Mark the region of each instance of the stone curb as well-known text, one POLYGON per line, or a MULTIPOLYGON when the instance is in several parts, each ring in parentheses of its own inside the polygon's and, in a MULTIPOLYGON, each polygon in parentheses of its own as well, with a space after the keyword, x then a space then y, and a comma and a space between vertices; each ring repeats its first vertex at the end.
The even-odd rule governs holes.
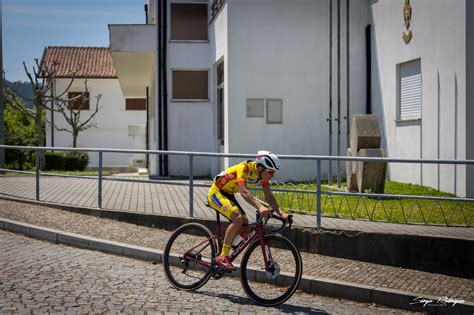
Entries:
MULTIPOLYGON (((445 306, 423 306, 422 303, 413 304, 416 298, 420 298, 420 295, 415 293, 352 283, 330 279, 312 277, 303 275, 298 289, 306 293, 323 295, 335 298, 341 298, 366 303, 372 303, 400 309, 425 312, 432 314, 474 314, 474 302, 466 301, 453 307, 452 303, 445 306)), ((0 229, 21 234, 33 238, 80 248, 98 251, 162 264, 163 251, 85 236, 42 227, 12 220, 0 218, 0 229)), ((253 280, 265 277, 265 272, 254 269, 253 280)), ((424 299, 432 300, 434 304, 441 298, 423 294, 424 299)), ((230 276, 240 276, 238 270, 230 276)))

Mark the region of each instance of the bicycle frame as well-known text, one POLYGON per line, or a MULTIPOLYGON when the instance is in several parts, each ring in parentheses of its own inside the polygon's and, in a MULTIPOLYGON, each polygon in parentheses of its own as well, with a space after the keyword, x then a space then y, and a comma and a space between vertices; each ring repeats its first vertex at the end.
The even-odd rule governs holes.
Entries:
MULTIPOLYGON (((267 269, 268 263, 271 259, 271 254, 264 240, 265 232, 264 226, 261 219, 258 219, 255 228, 249 234, 229 256, 229 259, 232 263, 247 247, 247 246, 257 239, 259 239, 265 264, 265 269, 267 269)), ((185 252, 184 256, 191 261, 199 265, 209 268, 212 266, 212 262, 209 263, 188 255, 193 250, 199 248, 204 245, 198 252, 201 252, 208 244, 209 240, 214 239, 217 241, 217 248, 219 253, 222 249, 222 242, 221 237, 222 233, 221 228, 219 223, 214 234, 214 235, 202 241, 202 242, 187 250, 185 252)))

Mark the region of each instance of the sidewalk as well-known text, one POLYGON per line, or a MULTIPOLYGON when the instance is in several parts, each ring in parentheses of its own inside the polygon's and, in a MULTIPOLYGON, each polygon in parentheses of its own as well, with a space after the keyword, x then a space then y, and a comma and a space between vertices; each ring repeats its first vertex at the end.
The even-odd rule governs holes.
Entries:
MULTIPOLYGON (((102 203, 103 209, 118 210, 155 215, 164 215, 182 217, 189 217, 189 192, 188 181, 182 180, 172 180, 184 186, 174 185, 150 184, 144 179, 143 183, 120 182, 103 180, 103 199, 102 203)), ((443 237, 470 240, 474 240, 474 228, 395 224, 357 220, 338 219, 322 217, 322 228, 349 231, 357 231, 371 233, 443 237)), ((40 181, 40 200, 53 203, 77 207, 98 207, 98 192, 97 179, 65 178, 41 176, 40 181)), ((0 177, 0 196, 13 197, 29 200, 36 200, 35 189, 35 177, 0 177)), ((207 187, 194 187, 194 218, 213 219, 215 214, 203 204, 207 202, 207 187)), ((311 215, 295 215, 295 226, 306 227, 316 227, 316 217, 311 215)), ((246 212, 250 217, 254 219, 254 210, 247 207, 246 212)), ((193 181, 197 183, 207 183, 202 181, 193 181)), ((242 206, 246 207, 246 203, 242 202, 242 206)))
MULTIPOLYGON (((410 303, 417 297, 423 297, 435 299, 443 297, 459 300, 464 300, 464 304, 458 304, 454 309, 451 305, 442 307, 425 307, 419 306, 418 310, 430 312, 447 313, 453 312, 472 313, 474 309, 474 280, 447 276, 443 275, 368 263, 307 253, 302 253, 304 264, 304 275, 302 283, 302 289, 315 293, 376 303, 399 308, 409 309, 413 307, 410 303)), ((171 232, 116 221, 63 211, 38 205, 22 203, 0 199, 0 218, 14 220, 19 222, 0 223, 0 228, 5 228, 9 226, 11 230, 22 231, 30 236, 31 231, 41 230, 41 228, 22 225, 21 222, 56 230, 41 235, 51 235, 65 232, 78 234, 69 238, 71 243, 82 244, 89 248, 91 243, 96 245, 90 248, 100 249, 121 248, 122 256, 130 245, 134 246, 135 253, 139 252, 148 257, 163 250, 166 242, 171 232), (97 240, 92 238, 103 239, 119 243, 108 243, 102 241, 101 246, 97 246, 97 240), (135 248, 138 246, 149 248, 135 248)), ((42 234, 37 232, 37 237, 42 234)))

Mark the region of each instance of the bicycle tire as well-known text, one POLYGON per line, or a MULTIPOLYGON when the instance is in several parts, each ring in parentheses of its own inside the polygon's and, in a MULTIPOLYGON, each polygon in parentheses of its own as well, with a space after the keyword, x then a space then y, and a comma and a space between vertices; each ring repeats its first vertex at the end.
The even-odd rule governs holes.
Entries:
POLYGON ((301 280, 303 270, 301 254, 290 240, 278 234, 264 236, 265 242, 269 247, 274 263, 280 261, 281 264, 285 263, 285 269, 291 269, 289 272, 285 270, 284 274, 280 274, 280 269, 276 278, 270 279, 274 274, 269 275, 269 272, 261 271, 264 266, 263 255, 258 239, 250 245, 248 249, 244 254, 241 263, 240 277, 243 288, 248 297, 258 304, 264 306, 276 306, 281 304, 288 300, 295 292, 301 280), (259 291, 265 291, 272 290, 276 292, 277 296, 272 298, 266 298, 262 296, 259 291), (251 264, 256 264, 255 269, 249 267, 249 260, 251 264), (281 286, 287 286, 287 290, 281 290, 281 286), (284 293, 278 295, 280 290, 284 293), (251 257, 257 256, 257 260, 251 257), (277 244, 283 247, 274 246, 277 244), (266 285, 267 289, 263 289, 266 285))
MULTIPOLYGON (((180 252, 177 257, 172 251, 173 245, 177 245, 177 248, 190 248, 209 238, 207 245, 209 246, 208 252, 206 256, 209 262, 215 260, 216 254, 216 247, 214 239, 211 238, 213 235, 207 227, 198 223, 187 223, 176 229, 167 242, 163 256, 163 267, 166 276, 171 285, 180 290, 193 291, 198 289, 207 283, 207 282, 211 276, 211 268, 205 268, 202 266, 195 264, 191 270, 198 271, 203 271, 202 275, 197 276, 197 281, 190 284, 182 283, 181 279, 177 279, 178 274, 175 275, 174 271, 179 271, 179 267, 184 269, 185 260, 184 255, 184 250, 180 252), (176 244, 177 240, 182 235, 184 239, 180 244, 176 244), (189 240, 191 238, 194 240, 189 240)), ((179 272, 184 275, 186 275, 186 273, 179 272)), ((191 276, 187 278, 192 278, 191 276)))

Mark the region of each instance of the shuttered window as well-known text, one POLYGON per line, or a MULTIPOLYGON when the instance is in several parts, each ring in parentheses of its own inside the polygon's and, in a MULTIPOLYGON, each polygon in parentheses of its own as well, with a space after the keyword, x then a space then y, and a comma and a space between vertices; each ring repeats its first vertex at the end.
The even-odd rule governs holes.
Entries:
POLYGON ((417 60, 399 65, 399 120, 421 119, 422 109, 422 87, 421 64, 420 60, 417 60))
POLYGON ((190 41, 208 41, 208 20, 207 16, 208 10, 207 4, 185 4, 171 3, 171 40, 190 41))
POLYGON ((127 98, 126 101, 126 110, 146 110, 146 99, 144 98, 127 98))
POLYGON ((208 70, 172 70, 172 94, 173 100, 177 101, 182 100, 208 100, 208 70))

